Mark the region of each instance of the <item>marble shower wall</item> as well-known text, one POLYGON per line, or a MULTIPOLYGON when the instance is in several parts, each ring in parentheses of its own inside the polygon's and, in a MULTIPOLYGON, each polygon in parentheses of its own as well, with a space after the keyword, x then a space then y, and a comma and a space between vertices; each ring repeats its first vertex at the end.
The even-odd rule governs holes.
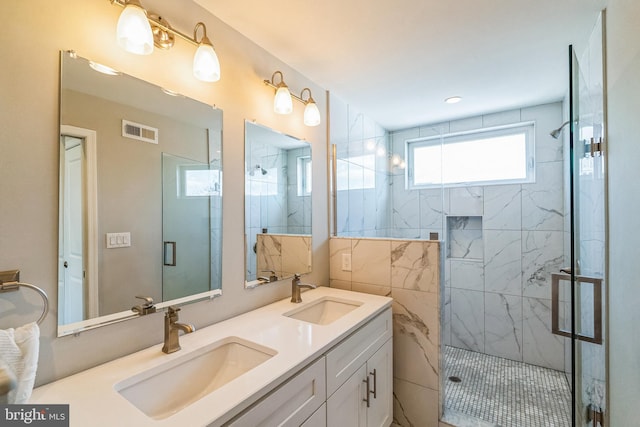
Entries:
POLYGON ((391 207, 389 198, 390 190, 390 180, 389 169, 391 162, 389 151, 388 132, 355 108, 331 94, 331 117, 330 142, 336 146, 337 170, 336 210, 337 214, 335 228, 339 236, 356 237, 385 237, 389 235, 389 214, 391 207))
POLYGON ((436 231, 443 242, 444 276, 443 344, 449 345, 560 370, 564 369, 564 339, 551 334, 550 274, 563 266, 564 240, 563 144, 552 138, 548 132, 563 123, 562 103, 554 103, 404 130, 391 133, 393 153, 405 154, 405 140, 529 121, 535 122, 536 182, 525 184, 459 187, 439 189, 406 190, 403 171, 392 171, 392 209, 390 238, 426 238, 436 231))
POLYGON ((370 238, 349 238, 335 237, 330 239, 330 287, 389 296, 393 297, 394 351, 394 387, 394 425, 437 427, 439 418, 440 356, 440 242, 436 241, 370 238), (351 257, 351 271, 342 270, 343 257, 351 257))

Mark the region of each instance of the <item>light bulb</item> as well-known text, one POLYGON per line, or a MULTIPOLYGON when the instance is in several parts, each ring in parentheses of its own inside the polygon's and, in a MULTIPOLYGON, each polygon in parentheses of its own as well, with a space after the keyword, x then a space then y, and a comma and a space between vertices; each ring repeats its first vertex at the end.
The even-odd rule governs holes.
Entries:
POLYGON ((153 53, 153 34, 145 11, 137 0, 132 1, 128 1, 118 20, 116 33, 118 45, 130 53, 141 55, 147 55, 153 53))
POLYGON ((282 82, 278 87, 274 99, 274 112, 278 114, 288 114, 292 113, 293 108, 291 95, 289 91, 287 86, 282 82))
POLYGON ((218 58, 212 45, 209 43, 207 38, 203 38, 194 56, 193 67, 193 73, 196 78, 202 81, 209 82, 214 82, 220 80, 220 66, 218 58))
POLYGON ((306 104, 304 112, 304 124, 308 126, 315 126, 319 125, 321 121, 319 109, 318 109, 317 105, 313 99, 310 97, 306 104))

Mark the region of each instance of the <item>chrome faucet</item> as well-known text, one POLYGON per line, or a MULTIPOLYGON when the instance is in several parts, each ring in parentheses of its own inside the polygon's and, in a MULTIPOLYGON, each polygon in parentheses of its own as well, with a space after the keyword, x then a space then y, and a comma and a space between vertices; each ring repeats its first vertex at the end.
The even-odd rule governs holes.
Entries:
POLYGON ((302 283, 300 279, 301 275, 296 273, 292 281, 292 293, 291 302, 296 303, 300 303, 302 302, 300 290, 302 288, 307 288, 314 289, 317 287, 312 284, 302 283))
POLYGON ((179 342, 179 331, 181 330, 186 334, 196 331, 194 325, 177 322, 178 318, 178 312, 180 308, 172 306, 169 306, 164 319, 164 344, 162 351, 167 354, 172 353, 181 349, 179 342))

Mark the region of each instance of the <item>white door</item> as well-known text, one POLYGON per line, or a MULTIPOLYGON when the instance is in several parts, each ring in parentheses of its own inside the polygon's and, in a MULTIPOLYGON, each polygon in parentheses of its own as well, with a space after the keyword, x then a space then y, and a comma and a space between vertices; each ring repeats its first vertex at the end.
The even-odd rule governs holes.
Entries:
POLYGON ((64 324, 83 320, 85 308, 84 273, 83 214, 83 164, 82 139, 69 136, 63 136, 64 150, 63 199, 63 253, 62 261, 63 281, 63 296, 64 306, 61 314, 64 324))

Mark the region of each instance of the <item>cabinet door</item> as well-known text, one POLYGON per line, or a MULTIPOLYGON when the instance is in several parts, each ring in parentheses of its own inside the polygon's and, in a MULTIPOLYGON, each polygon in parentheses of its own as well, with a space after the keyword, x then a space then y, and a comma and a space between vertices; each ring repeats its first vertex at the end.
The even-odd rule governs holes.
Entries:
POLYGON ((326 427, 327 423, 326 416, 326 402, 320 408, 316 410, 314 414, 305 421, 300 427, 326 427))
POLYGON ((327 427, 366 427, 367 408, 364 399, 364 384, 363 379, 366 378, 366 366, 362 365, 346 382, 331 395, 327 402, 327 427))
POLYGON ((309 366, 245 411, 245 412, 224 426, 243 427, 270 427, 275 426, 298 427, 321 406, 326 398, 325 375, 325 361, 323 356, 309 366))
POLYGON ((369 375, 370 389, 370 406, 367 412, 367 427, 388 427, 392 421, 393 402, 392 397, 392 372, 393 364, 392 357, 393 353, 392 348, 392 340, 388 340, 367 362, 367 375, 369 375))

